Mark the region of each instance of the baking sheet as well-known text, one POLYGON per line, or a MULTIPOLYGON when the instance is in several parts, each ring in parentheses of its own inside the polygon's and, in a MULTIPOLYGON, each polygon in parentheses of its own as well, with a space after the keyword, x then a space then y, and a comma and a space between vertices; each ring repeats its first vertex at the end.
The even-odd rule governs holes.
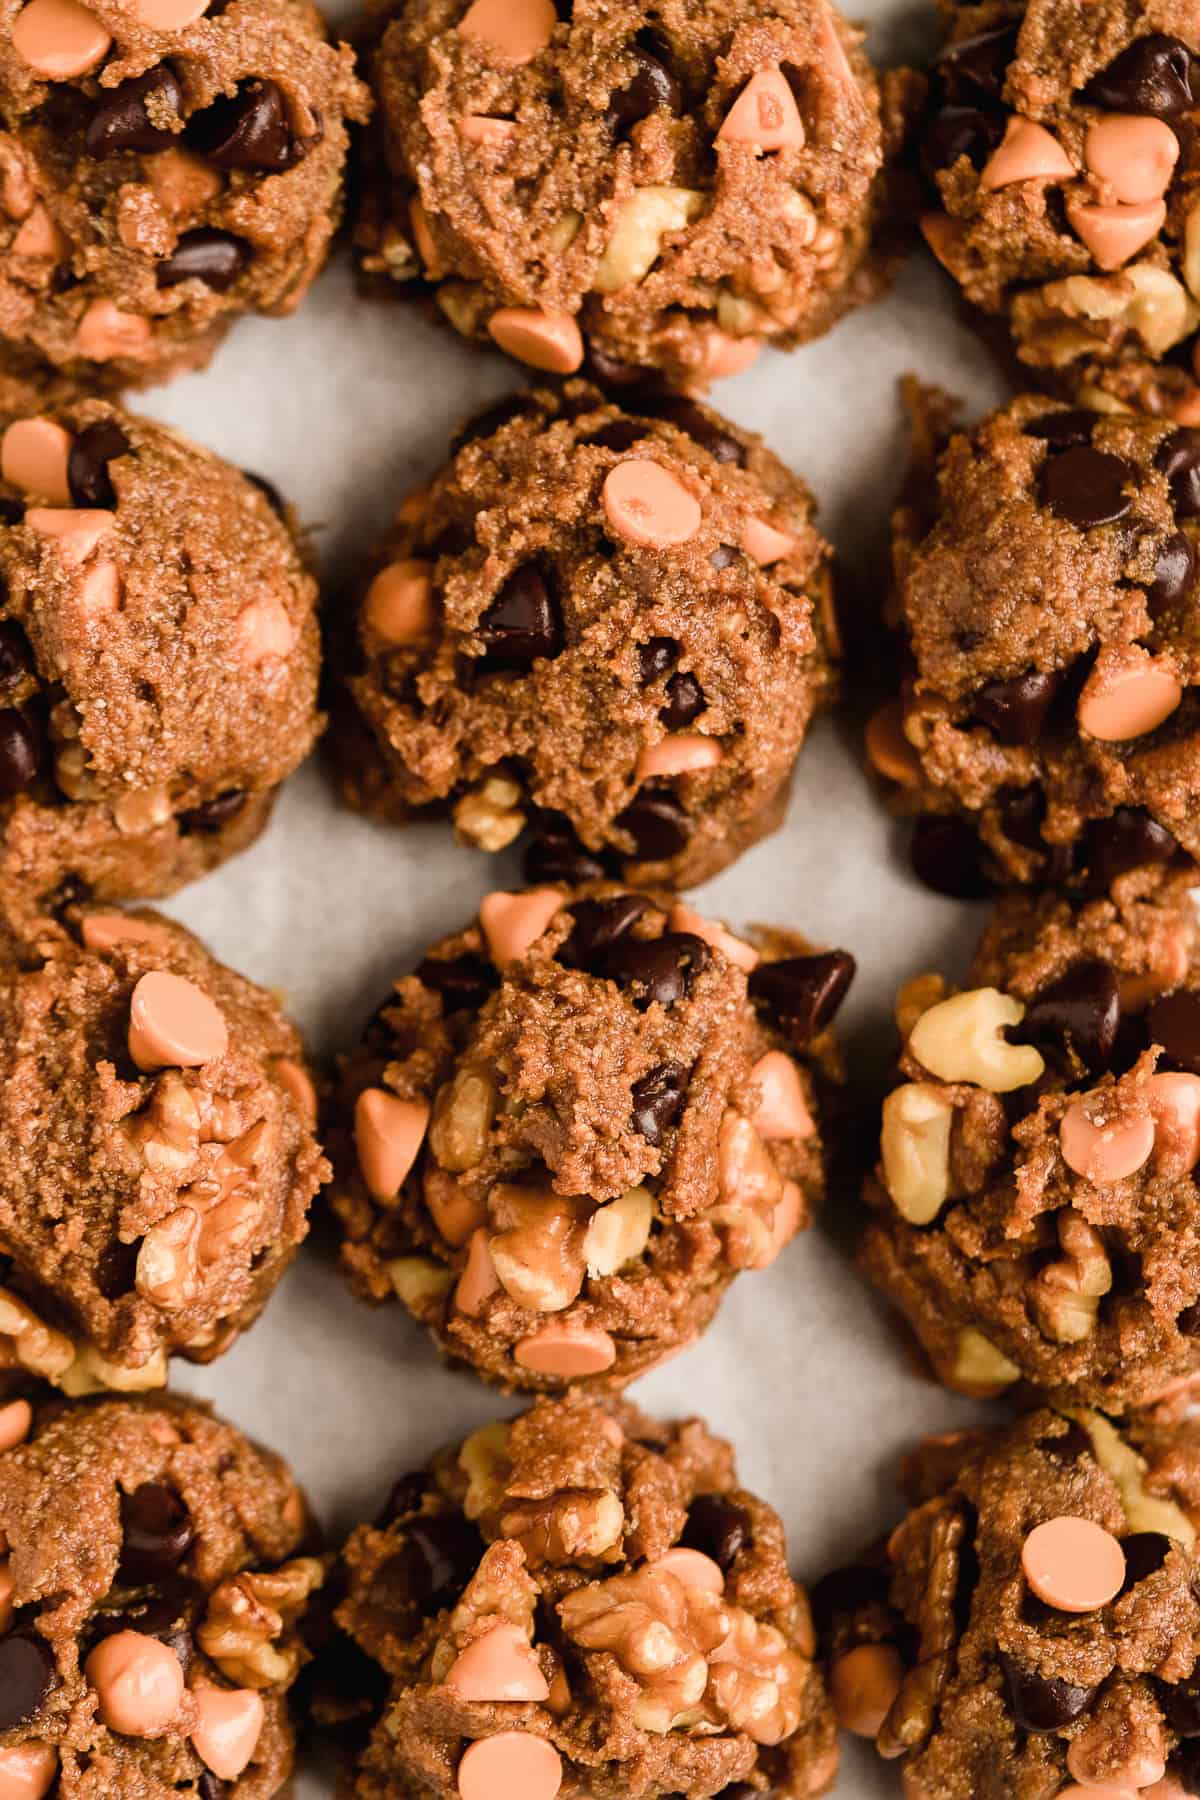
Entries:
MULTIPOLYGON (((814 1579, 897 1516, 892 1481, 898 1455, 924 1431, 951 1428, 979 1411, 915 1377, 900 1352, 888 1317, 858 1281, 845 1255, 858 1204, 854 1193, 831 1192, 823 1221, 789 1249, 771 1271, 741 1278, 701 1344, 633 1387, 632 1397, 652 1413, 687 1414, 702 1399, 709 1421, 737 1443, 743 1480, 779 1508, 787 1525, 794 1572, 814 1579)), ((138 402, 236 462, 273 479, 315 531, 329 593, 336 597, 402 494, 443 461, 449 427, 518 380, 500 357, 464 345, 413 307, 359 301, 343 251, 293 320, 242 323, 209 368, 138 402)), ((168 905, 236 969, 282 990, 318 1055, 351 1043, 392 979, 490 887, 518 885, 516 856, 491 859, 455 846, 447 827, 377 828, 340 807, 318 759, 288 784, 267 837, 253 850, 168 905)), ((350 1299, 325 1248, 307 1246, 256 1329, 210 1369, 179 1368, 179 1385, 211 1397, 234 1422, 290 1457, 333 1537, 376 1511, 391 1482, 442 1442, 514 1408, 466 1374, 448 1372, 399 1305, 371 1310, 350 1299)), ((840 1023, 855 1068, 877 1075, 894 1048, 890 1001, 901 979, 932 965, 960 969, 983 914, 920 890, 899 857, 899 839, 859 766, 857 725, 848 713, 820 723, 801 756, 787 825, 696 896, 701 909, 740 925, 767 918, 853 950, 861 969, 840 1023)), ((867 591, 884 581, 887 511, 903 469, 905 435, 897 382, 910 369, 963 395, 975 410, 1001 397, 992 365, 954 312, 945 280, 923 255, 907 268, 891 297, 790 358, 773 352, 715 394, 724 411, 761 432, 816 490, 822 526, 867 591)), ((872 51, 881 62, 917 53, 929 20, 879 0, 869 12, 872 51)), ((849 1800, 899 1793, 897 1772, 848 1742, 837 1794, 849 1800)), ((310 1766, 297 1785, 302 1800, 332 1792, 329 1770, 310 1766)))

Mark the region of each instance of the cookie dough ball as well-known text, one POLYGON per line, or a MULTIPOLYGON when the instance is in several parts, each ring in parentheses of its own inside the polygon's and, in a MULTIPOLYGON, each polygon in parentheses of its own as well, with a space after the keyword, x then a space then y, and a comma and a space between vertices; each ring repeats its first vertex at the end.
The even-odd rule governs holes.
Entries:
POLYGON ((824 1188, 818 1077, 839 1072, 829 1026, 855 971, 846 952, 815 953, 797 937, 778 933, 758 950, 686 908, 601 884, 578 893, 546 888, 487 896, 477 924, 436 944, 372 1019, 361 1048, 344 1060, 329 1137, 336 1173, 331 1199, 344 1231, 343 1262, 359 1294, 378 1302, 398 1294, 446 1352, 507 1387, 554 1388, 581 1378, 614 1389, 691 1342, 706 1327, 736 1272, 768 1266, 809 1217, 824 1188))
POLYGON ((907 1460, 900 1485, 912 1510, 882 1545, 815 1585, 811 1604, 828 1662, 830 1694, 841 1725, 900 1762, 904 1793, 947 1800, 1029 1800, 1034 1795, 1076 1800, 1147 1793, 1147 1800, 1183 1800, 1200 1789, 1200 1611, 1196 1529, 1200 1514, 1200 1431, 1195 1425, 1121 1435, 1100 1414, 1084 1411, 1070 1417, 1041 1408, 1006 1430, 957 1432, 928 1440, 907 1460))
POLYGON ((1200 425, 1200 206, 1200 146, 1193 123, 1200 104, 1200 27, 1192 0, 981 0, 962 6, 941 0, 946 42, 934 67, 920 155, 935 203, 922 222, 926 240, 973 306, 999 323, 1020 360, 1042 380, 1087 401, 1121 402, 1200 425))
POLYGON ((0 1638, 0 1791, 18 1800, 174 1800, 267 1800, 286 1786, 295 1750, 286 1697, 304 1657, 296 1622, 324 1574, 320 1558, 298 1554, 311 1534, 303 1496, 282 1459, 254 1445, 200 1404, 167 1397, 31 1405, 20 1399, 0 1409, 0 1529, 3 1533, 3 1634, 0 1638))
POLYGON ((365 117, 367 92, 354 76, 351 51, 326 44, 320 15, 304 0, 238 0, 225 6, 196 0, 7 0, 0 12, 0 345, 16 365, 49 367, 84 383, 119 387, 161 380, 178 369, 202 367, 231 320, 246 311, 282 315, 297 306, 318 271, 339 218, 348 121, 365 117))
POLYGON ((912 662, 899 701, 876 717, 868 735, 868 752, 905 809, 926 815, 912 844, 915 868, 929 886, 966 897, 996 882, 1087 882, 1102 888, 1132 868, 1168 869, 1200 853, 1200 432, 1134 415, 1108 416, 1023 396, 968 432, 944 430, 949 412, 936 396, 917 400, 919 441, 933 447, 894 523, 895 619, 912 662))
POLYGON ((222 1353, 259 1314, 306 1233, 308 1206, 328 1171, 313 1135, 316 1105, 301 1040, 272 997, 216 961, 190 933, 159 915, 85 911, 73 922, 77 938, 55 927, 30 940, 0 942, 0 1247, 4 1259, 0 1338, 6 1364, 49 1379, 69 1393, 154 1387, 165 1381, 170 1353, 205 1362, 222 1353))
POLYGON ((375 137, 356 234, 365 269, 403 283, 423 275, 453 327, 540 369, 570 375, 590 352, 607 375, 622 378, 654 366, 680 382, 702 383, 745 367, 768 340, 788 347, 816 335, 880 286, 880 272, 865 261, 879 210, 883 139, 879 90, 860 37, 825 0, 757 0, 751 5, 645 7, 636 0, 577 0, 559 16, 547 0, 419 0, 416 5, 381 7, 369 73, 377 100, 375 137))
POLYGON ((607 873, 639 882, 686 886, 704 880, 781 821, 790 771, 813 711, 832 697, 837 644, 828 549, 811 522, 812 496, 756 438, 690 401, 646 388, 616 406, 579 381, 557 391, 518 396, 476 422, 445 471, 403 503, 354 622, 348 690, 357 708, 338 733, 344 793, 352 805, 393 821, 434 806, 449 807, 462 837, 488 851, 504 848, 529 824, 536 840, 526 875, 579 881, 607 873))
POLYGON ((781 1520, 769 1506, 739 1486, 732 1450, 696 1419, 662 1426, 629 1407, 605 1408, 577 1395, 542 1401, 510 1424, 492 1424, 398 1483, 379 1524, 354 1531, 343 1555, 348 1594, 337 1615, 342 1629, 391 1686, 348 1790, 361 1800, 419 1791, 437 1800, 520 1793, 523 1800, 551 1800, 559 1790, 606 1800, 771 1793, 787 1800, 824 1793, 837 1770, 837 1734, 814 1664, 808 1598, 789 1575, 781 1520))
POLYGON ((319 651, 315 583, 289 525, 277 514, 270 491, 161 426, 92 400, 8 422, 0 437, 0 913, 63 890, 114 899, 162 894, 211 869, 254 840, 267 821, 276 787, 310 750, 319 726, 316 704, 319 651))
POLYGON ((1006 898, 983 938, 963 992, 951 992, 938 975, 919 976, 901 991, 896 1013, 904 1041, 900 1083, 884 1102, 880 1165, 867 1190, 875 1215, 863 1242, 863 1265, 908 1317, 942 1380, 969 1393, 993 1394, 1022 1378, 1045 1392, 1119 1412, 1184 1391, 1200 1378, 1200 952, 1193 901, 1180 890, 1147 899, 1069 901, 1058 895, 1006 898))

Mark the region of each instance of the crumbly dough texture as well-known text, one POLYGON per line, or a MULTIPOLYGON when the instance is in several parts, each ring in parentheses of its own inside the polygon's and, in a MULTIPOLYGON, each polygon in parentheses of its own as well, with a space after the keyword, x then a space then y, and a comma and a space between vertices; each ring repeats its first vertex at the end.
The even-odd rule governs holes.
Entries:
POLYGON ((286 1695, 305 1657, 296 1620, 323 1573, 320 1559, 299 1553, 311 1538, 304 1498, 284 1462, 196 1403, 167 1397, 36 1405, 30 1437, 0 1455, 0 1518, 16 1620, 0 1643, 0 1705, 5 1721, 0 1748, 49 1745, 60 1759, 54 1794, 65 1800, 266 1800, 286 1786, 295 1751, 286 1695), (97 1644, 120 1629, 139 1631, 170 1646, 184 1667, 188 1681, 176 1717, 160 1736, 119 1734, 103 1722, 84 1664, 97 1644), (252 1689, 262 1697, 263 1721, 251 1761, 237 1779, 221 1780, 203 1762, 188 1737, 196 1722, 195 1692, 205 1687, 252 1689), (155 1545, 139 1527, 155 1498, 168 1504, 171 1530, 155 1545), (130 1523, 136 1533, 136 1566, 128 1566, 130 1523))
MULTIPOLYGON (((163 894, 210 870, 255 839, 268 820, 275 789, 310 750, 320 725, 316 704, 320 652, 315 583, 292 529, 253 480, 165 428, 94 399, 39 415, 34 430, 65 431, 75 452, 74 508, 66 491, 47 496, 0 480, 0 911, 28 916, 47 895, 141 898, 163 894)), ((3 444, 19 447, 29 420, 8 420, 3 444)))
POLYGON ((1040 1800, 1049 1795, 1118 1791, 1121 1771, 1168 1774, 1154 1794, 1193 1795, 1200 1780, 1200 1687, 1196 1666, 1200 1629, 1194 1549, 1200 1490, 1200 1436, 1195 1425, 1119 1435, 1101 1415, 1082 1411, 1069 1417, 1042 1407, 1007 1429, 952 1433, 925 1441, 904 1463, 900 1485, 911 1509, 886 1542, 814 1585, 811 1604, 836 1694, 841 1659, 876 1646, 895 1668, 899 1690, 881 1725, 862 1718, 855 1725, 890 1760, 900 1759, 904 1794, 946 1800, 1040 1800), (1058 1610, 1033 1593, 1022 1567, 1022 1548, 1030 1531, 1055 1518, 1087 1520, 1119 1540, 1125 1559, 1125 1582, 1111 1602, 1078 1614, 1058 1610))
MULTIPOLYGON (((982 851, 958 875, 958 891, 981 893, 993 882, 1086 882, 1102 887, 1131 867, 1167 868, 1200 855, 1200 664, 1196 657, 1200 530, 1200 432, 1141 417, 1096 414, 1026 395, 990 415, 971 431, 951 429, 952 409, 943 396, 913 389, 916 467, 895 521, 893 622, 903 641, 890 666, 902 669, 899 730, 877 761, 901 810, 959 821, 976 831, 982 851)), ((950 828, 950 840, 965 866, 971 859, 950 828)), ((955 892, 954 872, 942 869, 940 885, 955 892)))
POLYGON ((556 1388, 572 1373, 615 1388, 692 1342, 708 1324, 737 1272, 767 1265, 808 1219, 825 1186, 821 1102, 841 1070, 829 1025, 854 969, 844 954, 813 955, 804 940, 780 933, 763 944, 766 959, 752 976, 657 902, 600 884, 562 895, 547 926, 519 957, 496 970, 478 924, 438 942, 378 1010, 359 1049, 344 1059, 326 1134, 336 1173, 330 1199, 344 1232, 342 1262, 358 1294, 377 1303, 399 1293, 447 1354, 506 1387, 556 1388), (355 1110, 365 1089, 378 1089, 432 1111, 428 1132, 398 1193, 371 1193, 364 1172, 355 1110), (798 1096, 790 1115, 771 1128, 758 1117, 767 1053, 798 1096), (590 1369, 549 1366, 529 1346, 545 1328, 596 1353, 590 1369))
POLYGON ((530 878, 539 879, 572 844, 576 879, 607 872, 647 885, 689 886, 705 879, 781 822, 789 774, 813 712, 832 699, 839 650, 828 547, 812 524, 812 496, 755 437, 694 403, 649 387, 629 393, 618 407, 585 382, 521 395, 475 422, 447 468, 403 504, 375 566, 421 568, 432 585, 428 626, 402 642, 380 635, 367 595, 342 656, 354 709, 344 707, 334 744, 348 801, 380 818, 401 821, 432 807, 449 808, 466 841, 495 851, 531 827, 530 878), (700 519, 688 540, 655 547, 621 537, 605 512, 606 481, 624 461, 665 470, 699 505, 700 519), (673 733, 720 760, 673 774, 639 774, 640 758, 669 752, 673 733), (754 534, 764 522, 772 528, 765 547, 754 534))
POLYGON ((1200 424, 1200 210, 1196 199, 1200 170, 1196 117, 1200 102, 1200 27, 1190 0, 983 0, 963 6, 939 0, 945 42, 931 73, 929 110, 922 131, 921 157, 934 209, 922 222, 928 243, 973 306, 995 323, 1034 378, 1106 410, 1129 406, 1200 424), (1144 145, 1161 160, 1152 172, 1130 166, 1144 145))
POLYGON ((217 962, 187 930, 149 911, 120 916, 89 910, 25 938, 4 941, 0 981, 0 1282, 0 1334, 9 1367, 51 1379, 70 1393, 162 1385, 170 1353, 205 1362, 223 1352, 259 1314, 307 1231, 307 1209, 329 1169, 313 1136, 314 1117, 302 1041, 270 995, 217 962), (195 1067, 163 1066, 145 1073, 130 1058, 131 1000, 144 976, 161 971, 190 983, 217 1006, 227 1028, 228 1049, 195 1067))
POLYGON ((938 976, 920 976, 901 991, 897 1012, 903 1034, 902 1083, 885 1105, 881 1164, 866 1186, 873 1214, 861 1247, 862 1266, 906 1315, 941 1379, 967 1393, 994 1394, 1023 1379, 1041 1391, 1118 1412, 1186 1396, 1200 1373, 1200 1144, 1191 1107, 1200 1095, 1200 958, 1194 907, 1186 891, 1072 902, 1060 895, 1006 897, 983 938, 962 994, 1005 996, 1010 1011, 970 1009, 1006 1059, 1005 1045, 1036 1048, 1033 1066, 1014 1068, 1009 1086, 963 1052, 969 1030, 947 1049, 945 1034, 920 1025, 953 993, 938 976), (941 1184, 921 1191, 908 1177, 903 1124, 941 1135, 942 1149, 924 1166, 941 1184), (1080 1106, 1102 1136, 1078 1153, 1080 1106), (1127 1152, 1119 1162, 1104 1149, 1103 1134, 1127 1152), (939 1064, 936 1072, 919 1061, 920 1050, 939 1064))
POLYGON ((0 344, 15 367, 48 366, 82 383, 119 388, 161 380, 178 370, 203 366, 231 320, 245 312, 283 315, 295 309, 320 268, 340 217, 348 122, 365 119, 369 101, 347 45, 328 45, 320 13, 304 0, 235 0, 170 29, 150 22, 171 10, 147 0, 91 0, 86 13, 112 41, 78 75, 49 77, 27 59, 21 0, 6 0, 0 11, 0 344))
MULTIPOLYGON (((657 367, 677 382, 701 384, 744 364, 765 341, 789 346, 817 335, 882 286, 886 261, 867 254, 884 200, 881 176, 885 146, 900 138, 900 80, 883 101, 857 32, 824 0, 721 0, 700 10, 676 0, 650 10, 633 0, 579 0, 554 23, 547 7, 543 48, 516 62, 478 32, 461 0, 427 0, 401 9, 377 3, 368 72, 378 102, 355 237, 365 270, 405 285, 421 275, 455 329, 470 337, 506 343, 503 321, 510 308, 554 322, 556 347, 534 365, 571 373, 590 349, 611 376, 657 367), (783 147, 721 137, 721 127, 753 77, 775 81, 783 98, 767 101, 795 122, 783 147)), ((516 0, 514 16, 542 12, 534 0, 516 0)))
POLYGON ((336 1617, 347 1638, 382 1670, 390 1688, 370 1741, 342 1790, 363 1800, 457 1800, 456 1769, 471 1743, 510 1731, 545 1738, 562 1761, 562 1793, 615 1800, 633 1792, 645 1797, 774 1794, 785 1800, 824 1793, 837 1770, 837 1740, 823 1686, 812 1664, 813 1640, 807 1597, 788 1573, 782 1525, 774 1510, 739 1485, 732 1450, 696 1420, 660 1426, 626 1405, 606 1409, 576 1394, 561 1400, 542 1399, 511 1425, 492 1425, 397 1484, 380 1524, 356 1529, 343 1554, 348 1593, 336 1617), (543 1703, 499 1703, 458 1697, 455 1659, 501 1621, 512 1622, 531 1649, 550 1693, 543 1703), (715 1592, 700 1594, 654 1563, 681 1544, 707 1558, 715 1592), (656 1667, 637 1655, 637 1642, 653 1635, 663 1654, 656 1667))

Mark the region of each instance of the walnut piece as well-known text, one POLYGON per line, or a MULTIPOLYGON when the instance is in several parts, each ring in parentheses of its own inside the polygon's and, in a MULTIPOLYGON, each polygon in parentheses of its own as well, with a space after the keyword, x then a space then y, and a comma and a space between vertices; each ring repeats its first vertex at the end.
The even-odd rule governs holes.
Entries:
POLYGON ((444 1169, 458 1173, 474 1168, 483 1158, 496 1106, 496 1091, 490 1079, 481 1071, 464 1068, 459 1071, 452 1082, 443 1086, 436 1099, 428 1136, 430 1147, 437 1161, 444 1169))
POLYGON ((300 1615, 310 1595, 322 1585, 325 1570, 319 1558, 301 1556, 272 1571, 245 1571, 220 1583, 210 1597, 206 1614, 196 1633, 201 1648, 233 1684, 259 1689, 290 1684, 304 1654, 298 1640, 281 1648, 278 1641, 300 1615))
POLYGON ((1057 1216, 1057 1231, 1064 1258, 1043 1268, 1032 1284, 1031 1299, 1035 1314, 1045 1334, 1060 1343, 1082 1343, 1095 1328, 1100 1298, 1112 1288, 1112 1271, 1100 1236, 1090 1224, 1072 1208, 1064 1208, 1057 1216))

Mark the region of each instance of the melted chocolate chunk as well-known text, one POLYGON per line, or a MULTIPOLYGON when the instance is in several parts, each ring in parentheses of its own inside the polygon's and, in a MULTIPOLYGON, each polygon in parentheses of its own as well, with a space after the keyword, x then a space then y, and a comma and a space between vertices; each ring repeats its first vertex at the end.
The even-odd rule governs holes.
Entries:
POLYGON ((1187 990, 1180 990, 1157 999, 1148 1010, 1147 1023, 1150 1040, 1162 1048, 1161 1067, 1200 1075, 1200 993, 1187 990))
POLYGON ((610 94, 605 117, 606 126, 615 134, 624 135, 636 124, 661 108, 677 116, 683 111, 683 90, 664 60, 664 46, 656 41, 652 50, 639 42, 631 46, 629 52, 636 66, 635 73, 625 87, 610 94))
POLYGON ((931 182, 939 171, 951 169, 960 158, 966 156, 976 170, 980 171, 1003 137, 1003 122, 999 116, 972 106, 946 105, 935 115, 923 136, 920 153, 922 168, 931 182))
POLYGON ((1042 503, 1058 516, 1081 530, 1087 530, 1122 519, 1131 509, 1132 497, 1123 490, 1136 479, 1136 469, 1124 458, 1079 444, 1050 457, 1040 471, 1039 490, 1042 503))
POLYGON ((1014 1041, 1052 1047, 1077 1057, 1091 1073, 1097 1074, 1111 1066, 1121 1020, 1118 977, 1110 965, 1097 959, 1086 959, 1074 965, 1059 978, 1037 994, 1029 1004, 1021 1024, 1009 1033, 1014 1041))
POLYGON ((14 709, 1 709, 0 714, 0 797, 11 797, 26 791, 36 779, 41 761, 41 746, 32 726, 23 714, 14 709))
POLYGON ((749 1522, 743 1510, 724 1495, 716 1492, 698 1495, 690 1506, 685 1527, 680 1540, 682 1545, 706 1555, 724 1571, 728 1571, 749 1540, 749 1522))
POLYGON ((992 730, 1001 743, 1012 746, 1030 745, 1038 741, 1063 680, 1062 672, 1032 671, 1007 681, 989 683, 979 690, 973 702, 973 714, 992 730))
POLYGON ((486 670, 525 670, 536 660, 556 656, 564 646, 561 614, 541 572, 535 564, 521 565, 506 581, 492 605, 479 621, 478 630, 487 650, 484 666, 486 670))
POLYGON ((13 1631, 0 1639, 0 1731, 9 1731, 28 1722, 36 1714, 56 1683, 56 1671, 53 1653, 44 1639, 32 1633, 13 1631))
POLYGON ((1152 611, 1170 606, 1184 599, 1193 584, 1196 568, 1196 554, 1190 539, 1183 532, 1175 532, 1165 539, 1159 551, 1153 581, 1146 594, 1152 611))
POLYGON ((964 820, 950 816, 926 815, 916 822, 910 844, 910 861, 914 872, 926 887, 948 897, 967 900, 982 899, 991 892, 991 885, 983 871, 982 850, 976 834, 964 820))
POLYGON ((770 1014, 774 1022, 796 1048, 803 1048, 831 1024, 844 1000, 856 972, 855 958, 841 950, 760 963, 749 975, 748 988, 751 1001, 770 1014))
POLYGON ((1170 118, 1189 110, 1195 104, 1197 63, 1186 43, 1176 37, 1152 32, 1135 40, 1086 86, 1082 97, 1091 104, 1115 111, 1170 118))
POLYGON ((1154 465, 1167 476, 1172 500, 1178 519, 1185 520, 1200 518, 1200 430, 1192 428, 1179 428, 1165 440, 1157 452, 1154 465))
POLYGON ((668 860, 684 849, 691 835, 690 820, 681 805, 668 790, 645 788, 615 820, 616 826, 633 837, 635 858, 645 861, 668 860))
POLYGON ((532 885, 561 883, 571 886, 580 886, 617 873, 617 859, 607 853, 593 853, 582 846, 568 820, 561 814, 542 809, 536 812, 530 822, 533 839, 523 853, 522 870, 526 882, 532 885))
POLYGON ((1091 1704, 1097 1691, 1096 1687, 1080 1687, 1060 1679, 1044 1677, 1024 1668, 1008 1655, 1002 1653, 1000 1658, 1005 1677, 1011 1709, 1018 1725, 1026 1731, 1041 1733, 1059 1730, 1080 1716, 1091 1704))
POLYGON ((113 419, 99 421, 87 427, 74 438, 68 459, 68 485, 73 505, 82 508, 113 509, 118 502, 108 471, 108 463, 131 452, 131 446, 121 426, 113 419))
POLYGON ((1184 1738, 1200 1738, 1200 1678, 1195 1676, 1185 1681, 1173 1684, 1162 1682, 1156 1684, 1157 1696, 1164 1715, 1171 1728, 1184 1738))
POLYGON ((948 46, 937 59, 936 71, 946 92, 956 96, 965 91, 973 91, 993 101, 1001 99, 1007 70, 1016 53, 1018 27, 1007 25, 962 39, 948 46))
POLYGON ((632 1127, 654 1148, 661 1144, 666 1131, 675 1125, 682 1113, 686 1091, 687 1071, 679 1064, 670 1062, 660 1065, 632 1086, 633 1108, 631 1118, 632 1127))
POLYGON ((674 667, 680 654, 680 645, 672 638, 663 636, 650 639, 639 647, 639 659, 642 684, 648 685, 674 667))
POLYGON ((177 132, 158 121, 171 114, 181 118, 183 99, 179 81, 171 69, 164 63, 109 90, 103 90, 104 96, 93 112, 85 130, 85 147, 91 158, 100 159, 122 152, 148 153, 166 148, 177 140, 177 132))
POLYGON ((1180 847, 1174 837, 1142 808, 1117 807, 1110 818, 1094 821, 1088 826, 1085 847, 1086 865, 1096 879, 1106 886, 1125 872, 1140 866, 1172 862, 1180 847))
POLYGON ((838 1618, 849 1618, 869 1608, 887 1606, 890 1587, 888 1571, 882 1567, 865 1564, 853 1564, 830 1572, 818 1580, 810 1591, 810 1604, 814 1621, 819 1634, 824 1636, 838 1618))
POLYGON ((163 1483, 142 1483, 133 1493, 120 1495, 120 1514, 123 1538, 117 1575, 120 1584, 134 1586, 157 1582, 173 1573, 194 1542, 194 1531, 187 1507, 178 1495, 163 1483))
POLYGON ((281 172, 305 155, 311 146, 294 137, 289 126, 283 94, 274 81, 256 77, 242 82, 233 96, 223 96, 189 119, 185 134, 188 145, 222 170, 281 172))
POLYGON ((246 241, 226 231, 208 227, 199 227, 181 235, 173 252, 156 266, 156 281, 159 288, 170 288, 188 280, 196 280, 215 292, 226 292, 252 260, 252 248, 246 241))
POLYGON ((195 834, 212 835, 221 831, 225 825, 242 812, 248 800, 247 792, 239 789, 229 789, 194 808, 188 809, 177 816, 178 827, 183 836, 195 834))
POLYGON ((1030 421, 1022 428, 1023 434, 1046 442, 1058 450, 1089 445, 1098 416, 1090 410, 1079 408, 1066 408, 1046 413, 1030 421))
POLYGON ((608 951, 628 934, 634 924, 650 907, 650 901, 641 895, 622 895, 608 899, 582 900, 567 908, 574 921, 572 930, 557 952, 557 960, 565 966, 601 974, 605 973, 604 960, 608 951))
POLYGON ((452 959, 424 959, 415 970, 417 978, 441 997, 444 1014, 448 1016, 462 1011, 478 1011, 499 984, 499 975, 491 961, 469 952, 452 959))
POLYGON ((607 449, 617 454, 622 454, 646 437, 645 429, 634 420, 626 419, 619 419, 610 423, 585 440, 590 445, 607 449))
POLYGON ((706 967, 710 959, 709 949, 703 940, 691 933, 669 932, 654 940, 622 939, 612 946, 603 958, 602 973, 620 988, 629 992, 634 1005, 642 1012, 655 1003, 669 1008, 688 995, 693 977, 706 967))
POLYGON ((1152 1531, 1143 1531, 1123 1537, 1120 1541, 1125 1557, 1125 1575, 1120 1592, 1124 1594, 1162 1568, 1171 1549, 1171 1539, 1164 1534, 1152 1531))
POLYGON ((747 454, 745 447, 697 404, 680 394, 652 392, 629 400, 630 409, 648 417, 672 424, 720 463, 744 467, 747 454))
POLYGON ((431 1614, 455 1602, 477 1569, 485 1548, 482 1538, 473 1524, 455 1513, 420 1517, 404 1528, 403 1566, 409 1592, 423 1613, 431 1614))
POLYGON ((671 731, 683 729, 697 718, 707 708, 707 701, 702 687, 694 675, 689 672, 679 672, 671 677, 666 686, 666 704, 660 709, 659 720, 671 731))

